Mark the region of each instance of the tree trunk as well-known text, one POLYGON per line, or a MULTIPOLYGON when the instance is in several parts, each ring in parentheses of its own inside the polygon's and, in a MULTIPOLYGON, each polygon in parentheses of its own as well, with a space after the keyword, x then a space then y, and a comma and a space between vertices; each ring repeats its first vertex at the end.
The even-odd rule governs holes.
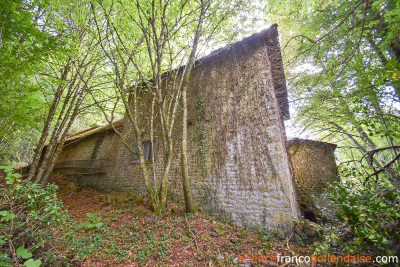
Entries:
MULTIPOLYGON (((55 95, 43 128, 41 136, 38 144, 35 150, 34 156, 31 163, 30 167, 30 171, 28 177, 29 181, 34 179, 39 164, 43 149, 51 128, 54 118, 56 112, 63 93, 65 88, 64 84, 60 83, 57 88, 57 90, 55 95)), ((71 59, 69 59, 68 62, 64 68, 61 77, 61 81, 66 81, 66 80, 71 68, 71 59)))
MULTIPOLYGON (((363 154, 367 154, 368 152, 354 137, 343 128, 337 124, 332 122, 331 121, 331 125, 332 125, 341 132, 344 133, 363 154)), ((392 178, 395 181, 399 182, 400 180, 399 176, 396 171, 390 168, 387 169, 387 170, 389 174, 392 178)), ((383 161, 382 163, 373 157, 372 156, 372 160, 371 165, 372 163, 375 164, 380 170, 385 164, 383 161)))
POLYGON ((194 213, 195 209, 192 198, 190 183, 188 173, 188 169, 187 146, 187 98, 186 96, 187 88, 186 86, 182 93, 182 107, 183 111, 182 120, 182 130, 181 153, 181 160, 182 176, 182 180, 183 190, 185 202, 185 209, 186 213, 194 213))
POLYGON ((202 25, 206 8, 209 3, 208 1, 202 0, 201 3, 201 13, 195 35, 192 50, 189 59, 189 61, 186 67, 182 81, 182 96, 181 94, 182 102, 182 108, 183 112, 182 119, 182 130, 181 153, 181 158, 182 180, 183 190, 185 202, 185 209, 187 213, 194 213, 195 209, 192 197, 190 184, 188 172, 188 166, 187 143, 187 112, 187 88, 188 84, 189 76, 193 67, 195 60, 197 49, 198 44, 201 34, 202 25))
POLYGON ((62 134, 59 142, 57 142, 57 146, 56 146, 51 158, 47 165, 41 181, 39 182, 43 185, 46 185, 51 174, 54 168, 58 158, 61 153, 67 136, 78 114, 79 108, 84 98, 86 89, 82 89, 84 90, 80 92, 80 95, 78 101, 73 105, 74 109, 73 113, 68 122, 68 124, 62 134))
POLYGON ((172 110, 169 112, 163 112, 169 110, 166 106, 160 109, 160 114, 162 114, 162 124, 163 134, 165 142, 164 141, 165 151, 165 160, 164 169, 161 180, 160 189, 160 200, 163 206, 167 205, 166 204, 167 191, 168 177, 171 165, 172 158, 173 144, 172 133, 180 97, 180 93, 178 89, 175 95, 174 99, 175 101, 172 110))
MULTIPOLYGON (((56 162, 61 152, 65 142, 66 137, 70 130, 74 121, 78 114, 79 109, 84 97, 91 79, 93 77, 97 64, 93 65, 88 78, 84 78, 89 67, 87 63, 81 74, 80 69, 76 69, 76 72, 68 87, 68 93, 63 105, 62 110, 57 120, 56 126, 54 127, 52 135, 41 166, 36 178, 36 182, 42 184, 43 186, 47 184, 49 176, 50 176, 54 168, 56 162), (79 75, 79 83, 75 83, 79 75), (85 79, 83 87, 81 84, 83 79, 85 79)), ((87 57, 85 55, 84 60, 85 61, 87 57)))
MULTIPOLYGON (((43 176, 47 169, 53 159, 54 155, 53 155, 56 149, 64 128, 66 120, 68 120, 76 98, 78 93, 76 91, 75 94, 71 103, 70 104, 70 99, 74 91, 74 85, 77 77, 77 73, 76 73, 72 82, 68 87, 68 93, 64 101, 62 108, 55 125, 47 148, 39 167, 36 177, 36 183, 41 183, 43 176)), ((79 87, 79 82, 78 85, 79 87)))

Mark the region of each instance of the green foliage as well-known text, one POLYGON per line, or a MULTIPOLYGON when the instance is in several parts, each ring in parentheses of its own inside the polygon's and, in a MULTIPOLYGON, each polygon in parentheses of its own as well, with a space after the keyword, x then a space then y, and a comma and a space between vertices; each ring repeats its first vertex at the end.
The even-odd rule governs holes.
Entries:
POLYGON ((0 76, 0 161, 6 164, 14 162, 25 164, 30 158, 34 144, 38 137, 40 128, 46 105, 46 100, 43 96, 47 88, 41 88, 38 84, 35 75, 42 71, 47 58, 56 48, 62 42, 62 38, 57 38, 48 31, 49 21, 43 17, 48 7, 46 1, 35 1, 11 0, 9 1, 1 1, 0 6, 0 76), (40 21, 41 27, 37 27, 40 21))
POLYGON ((78 229, 82 228, 87 229, 98 229, 102 227, 103 225, 103 223, 101 221, 101 217, 100 217, 95 214, 90 212, 85 215, 88 217, 89 221, 85 222, 81 224, 77 227, 78 229))
POLYGON ((364 185, 357 181, 349 180, 342 184, 335 182, 329 187, 327 196, 332 202, 331 210, 324 213, 329 222, 324 225, 325 238, 323 242, 314 243, 312 248, 317 254, 321 254, 329 252, 334 253, 343 253, 358 254, 367 253, 375 255, 396 255, 400 241, 400 234, 398 230, 400 226, 400 190, 386 181, 382 181, 376 184, 370 184, 364 185))
POLYGON ((19 182, 21 177, 21 174, 17 173, 13 173, 12 171, 14 168, 14 166, 0 166, 0 169, 3 169, 6 173, 6 178, 5 176, 6 184, 13 184, 15 182, 19 182))
POLYGON ((296 1, 268 1, 266 14, 279 24, 283 33, 282 46, 291 100, 291 106, 297 127, 318 137, 338 144, 338 161, 351 163, 340 166, 340 172, 343 184, 336 183, 331 186, 327 197, 331 202, 331 206, 322 213, 327 221, 324 224, 325 240, 314 244, 312 248, 316 254, 333 253, 363 253, 389 255, 399 253, 396 249, 399 243, 399 180, 400 165, 396 163, 377 177, 377 184, 363 184, 364 179, 393 159, 400 152, 393 149, 376 152, 373 160, 366 156, 367 152, 382 147, 394 146, 400 142, 400 89, 399 85, 400 53, 399 0, 349 1, 320 0, 296 1))
POLYGON ((10 213, 7 211, 0 211, 1 220, 8 221, 14 218, 15 216, 15 214, 11 213, 10 213))
POLYGON ((277 238, 277 235, 270 231, 264 227, 258 227, 260 228, 256 228, 256 232, 259 234, 260 238, 261 241, 266 242, 271 242, 277 238))
MULTIPOLYGON (((320 138, 334 142, 347 148, 339 151, 341 161, 360 159, 368 150, 394 145, 400 143, 400 108, 400 81, 399 77, 400 65, 400 31, 399 23, 400 13, 400 0, 386 1, 382 0, 364 1, 353 0, 344 2, 331 0, 295 1, 273 1, 268 1, 266 15, 279 24, 282 32, 282 42, 284 62, 287 73, 288 87, 291 99, 291 111, 297 127, 320 138)), ((377 164, 384 165, 385 159, 394 156, 391 151, 380 152, 377 158, 377 164)))
POLYGON ((15 176, 12 172, 12 167, 3 167, 7 175, 7 183, 0 188, 0 192, 1 196, 0 201, 0 241, 2 257, 0 259, 4 264, 11 262, 18 264, 25 260, 23 266, 40 266, 42 261, 46 263, 64 261, 58 254, 51 250, 56 249, 68 255, 68 251, 64 251, 69 243, 70 231, 70 220, 66 212, 63 208, 63 203, 56 197, 56 185, 50 185, 42 189, 39 185, 26 181, 18 181, 19 175, 15 176))
POLYGON ((32 257, 34 255, 26 249, 24 248, 26 247, 21 246, 17 249, 16 254, 16 255, 23 258, 24 259, 28 259, 32 257))
POLYGON ((195 128, 196 126, 196 131, 192 136, 192 147, 194 147, 194 145, 198 145, 197 151, 200 155, 201 159, 200 160, 200 166, 202 173, 202 175, 206 175, 205 161, 208 154, 208 149, 206 145, 206 139, 207 131, 206 133, 205 114, 204 101, 200 99, 196 99, 196 106, 197 114, 195 115, 196 119, 195 128))
POLYGON ((188 220, 189 218, 189 220, 195 217, 195 214, 191 213, 186 213, 185 215, 188 220))
POLYGON ((24 261, 24 266, 31 267, 38 267, 42 264, 41 260, 37 259, 39 260, 30 259, 28 260, 25 262, 24 261))

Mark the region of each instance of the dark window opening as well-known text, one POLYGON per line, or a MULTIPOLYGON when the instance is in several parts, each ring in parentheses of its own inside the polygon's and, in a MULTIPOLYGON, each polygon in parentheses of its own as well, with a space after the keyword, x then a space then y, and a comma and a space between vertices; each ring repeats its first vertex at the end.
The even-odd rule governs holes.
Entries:
MULTIPOLYGON (((154 159, 155 158, 157 149, 157 140, 156 138, 153 142, 153 145, 151 145, 151 141, 143 141, 142 144, 142 148, 144 159, 145 160, 152 160, 154 155, 154 159)), ((132 160, 131 163, 135 163, 139 162, 138 155, 134 153, 132 156, 132 160)), ((132 148, 133 148, 134 151, 138 151, 138 147, 135 143, 132 148)))
POLYGON ((300 203, 300 211, 304 218, 312 222, 317 222, 317 217, 315 213, 306 205, 302 203, 301 205, 300 203))

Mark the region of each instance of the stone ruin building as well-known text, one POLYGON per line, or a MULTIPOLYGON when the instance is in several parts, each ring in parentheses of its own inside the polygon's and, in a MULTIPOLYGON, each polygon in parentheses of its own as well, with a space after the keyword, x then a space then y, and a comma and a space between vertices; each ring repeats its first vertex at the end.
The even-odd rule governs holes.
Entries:
MULTIPOLYGON (((282 234, 289 234, 299 214, 296 192, 287 148, 284 121, 289 119, 289 109, 285 79, 278 37, 277 24, 267 29, 217 51, 197 61, 190 75, 188 90, 188 135, 189 173, 193 198, 198 206, 218 217, 242 226, 261 226, 282 234)), ((108 192, 119 191, 131 192, 145 196, 145 189, 140 167, 135 158, 124 146, 109 125, 88 129, 70 135, 58 160, 55 171, 63 174, 69 179, 81 185, 108 192)), ((183 200, 179 152, 179 138, 176 139, 173 160, 169 178, 169 198, 179 201, 183 200)), ((149 131, 144 131, 143 136, 143 146, 151 171, 159 173, 164 159, 156 155, 161 148, 162 142, 158 139, 151 145, 149 131), (154 149, 154 159, 148 153, 150 149, 154 149)), ((123 133, 125 138, 134 144, 131 126, 125 118, 113 124, 123 133)), ((303 189, 308 190, 306 182, 303 189)), ((160 129, 156 127, 156 135, 160 129)))
POLYGON ((318 205, 324 205, 320 202, 316 203, 316 199, 323 192, 329 180, 335 181, 338 180, 338 172, 335 160, 334 153, 337 145, 329 143, 311 140, 295 139, 287 141, 287 147, 290 159, 299 208, 304 217, 314 222, 319 212, 318 205))

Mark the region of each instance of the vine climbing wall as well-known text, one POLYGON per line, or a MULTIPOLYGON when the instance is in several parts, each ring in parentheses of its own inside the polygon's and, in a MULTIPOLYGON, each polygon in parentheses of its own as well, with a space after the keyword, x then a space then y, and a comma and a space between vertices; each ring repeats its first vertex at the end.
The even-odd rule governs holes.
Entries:
MULTIPOLYGON (((216 215, 244 226, 252 226, 261 225, 284 234, 289 231, 294 220, 297 216, 296 202, 285 144, 286 140, 283 119, 287 114, 281 98, 287 96, 281 92, 285 90, 280 58, 279 46, 277 42, 276 29, 270 29, 233 45, 225 50, 218 51, 202 61, 192 72, 190 83, 191 95, 191 103, 202 102, 202 119, 204 127, 205 145, 208 153, 204 156, 192 150, 192 157, 204 157, 204 169, 202 177, 192 177, 202 182, 204 195, 198 194, 197 198, 203 198, 203 206, 211 211, 216 215)), ((191 114, 197 113, 194 106, 191 114)))
MULTIPOLYGON (((297 217, 297 206, 286 147, 286 138, 283 120, 289 118, 287 95, 276 26, 270 28, 234 44, 214 52, 202 59, 198 60, 190 76, 188 90, 189 175, 194 199, 199 207, 206 210, 223 219, 244 226, 262 226, 283 235, 289 234, 297 217)), ((111 138, 100 139, 101 131, 93 130, 94 134, 83 137, 77 140, 74 146, 66 147, 59 160, 93 160, 96 154, 95 160, 105 160, 108 165, 102 167, 101 174, 91 173, 90 180, 74 176, 77 182, 100 189, 105 188, 109 191, 128 191, 146 196, 146 192, 140 166, 133 158, 131 152, 120 142, 110 147, 108 140, 115 140, 115 136, 111 138)), ((173 135, 174 142, 173 159, 169 176, 169 197, 179 202, 183 199, 182 191, 180 161, 180 126, 181 116, 179 112, 173 135)), ((153 178, 160 177, 164 163, 162 155, 163 145, 159 119, 155 118, 153 136, 158 140, 155 158, 146 162, 153 178)), ((149 116, 149 99, 144 95, 139 107, 143 127, 142 140, 150 140, 150 133, 146 127, 146 120, 149 116)), ((121 130, 126 142, 134 145, 133 129, 126 117, 121 130)), ((67 165, 59 162, 59 166, 71 168, 71 161, 67 165)))

